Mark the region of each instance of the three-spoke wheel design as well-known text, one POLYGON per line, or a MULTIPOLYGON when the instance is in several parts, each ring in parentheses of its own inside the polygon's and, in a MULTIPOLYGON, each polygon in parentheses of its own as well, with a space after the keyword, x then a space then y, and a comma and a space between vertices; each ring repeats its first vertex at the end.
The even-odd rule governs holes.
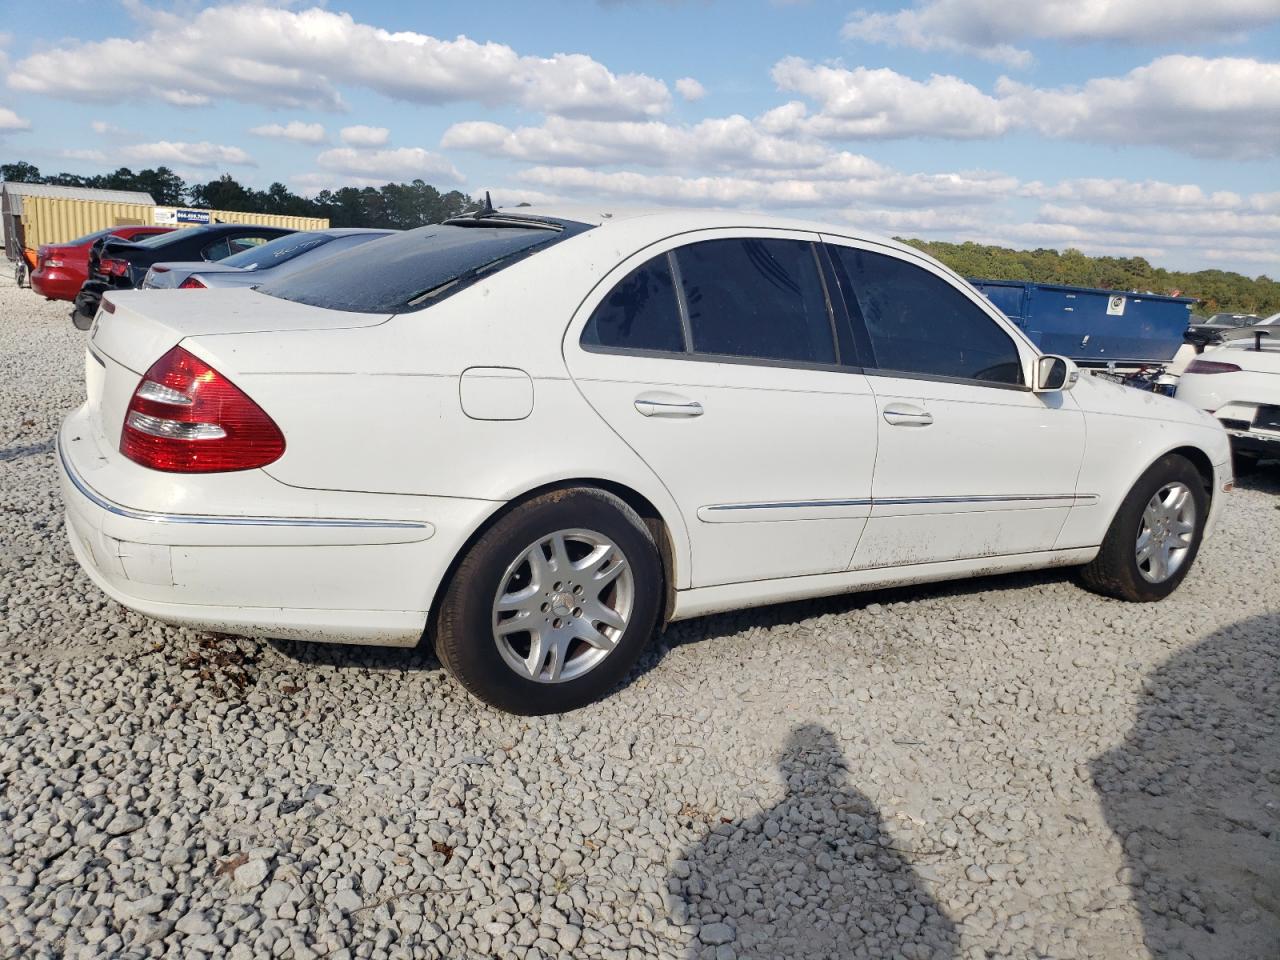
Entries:
POLYGON ((540 538, 520 552, 503 574, 493 605, 493 636, 503 660, 521 676, 544 684, 571 681, 594 669, 614 650, 629 621, 635 601, 634 575, 621 549, 605 534, 585 529, 567 529, 540 538))
POLYGON ((1163 583, 1178 572, 1186 560, 1192 548, 1196 531, 1197 512, 1195 499, 1190 488, 1180 480, 1164 485, 1151 497, 1142 515, 1135 546, 1135 556, 1139 572, 1146 581, 1155 584, 1163 583))

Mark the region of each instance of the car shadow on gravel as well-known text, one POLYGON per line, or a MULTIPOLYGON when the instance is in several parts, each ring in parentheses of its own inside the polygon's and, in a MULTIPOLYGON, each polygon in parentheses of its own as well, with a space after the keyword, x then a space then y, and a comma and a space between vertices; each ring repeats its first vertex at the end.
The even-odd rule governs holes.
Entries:
POLYGON ((946 960, 957 955, 960 939, 955 925, 926 889, 909 861, 892 844, 874 802, 847 782, 847 764, 834 734, 818 724, 806 724, 793 729, 777 761, 786 783, 785 799, 751 819, 718 824, 674 865, 668 884, 669 907, 675 920, 689 923, 696 931, 684 954, 688 958, 830 958, 858 956, 946 960))
POLYGON ((1236 489, 1255 491, 1272 494, 1280 494, 1280 460, 1275 461, 1265 461, 1248 471, 1235 476, 1236 489))
POLYGON ((1026 591, 1071 581, 1073 575, 1072 568, 1052 568, 1025 572, 1006 573, 897 587, 880 588, 749 608, 679 621, 668 626, 642 655, 631 675, 622 683, 624 687, 658 666, 668 651, 680 646, 730 637, 756 628, 766 630, 823 616, 841 616, 894 603, 912 603, 929 599, 967 596, 978 593, 998 591, 1026 591))
POLYGON ((1091 762, 1092 776, 1108 823, 1124 847, 1128 885, 1143 922, 1147 947, 1155 960, 1234 960, 1280 956, 1280 614, 1270 613, 1226 627, 1164 663, 1147 679, 1134 726, 1121 744, 1091 762))
POLYGON ((364 669, 378 671, 405 671, 438 670, 442 668, 431 644, 424 640, 414 647, 385 647, 275 639, 265 641, 270 648, 285 658, 303 666, 364 669))
MULTIPOLYGON (((997 590, 1026 590, 1070 579, 1068 570, 1043 570, 831 596, 747 609, 681 621, 668 627, 647 647, 626 677, 607 696, 613 696, 656 668, 673 647, 731 636, 752 628, 770 628, 824 615, 845 614, 873 605, 912 601, 997 590)), ((402 648, 319 643, 279 639, 265 641, 272 650, 293 662, 305 666, 366 669, 377 671, 433 671, 443 669, 429 640, 424 638, 416 647, 402 648)))

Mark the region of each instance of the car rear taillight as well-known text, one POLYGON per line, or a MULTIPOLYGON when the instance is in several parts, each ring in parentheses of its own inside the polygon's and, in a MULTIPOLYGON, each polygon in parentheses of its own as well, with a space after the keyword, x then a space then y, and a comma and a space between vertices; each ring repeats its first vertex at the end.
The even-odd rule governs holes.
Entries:
POLYGON ((149 369, 133 395, 126 412, 120 450, 128 458, 144 466, 168 472, 199 473, 246 470, 262 467, 278 459, 286 449, 283 434, 273 420, 250 398, 217 371, 181 347, 175 346, 149 369))
POLYGON ((108 258, 100 259, 99 268, 103 274, 111 276, 123 277, 128 275, 128 262, 123 260, 108 258))
POLYGON ((1235 364, 1226 362, 1207 360, 1197 357, 1186 368, 1184 372, 1194 374, 1217 374, 1241 371, 1241 367, 1235 364))
POLYGON ((189 276, 179 284, 178 289, 207 289, 207 285, 196 277, 189 276))

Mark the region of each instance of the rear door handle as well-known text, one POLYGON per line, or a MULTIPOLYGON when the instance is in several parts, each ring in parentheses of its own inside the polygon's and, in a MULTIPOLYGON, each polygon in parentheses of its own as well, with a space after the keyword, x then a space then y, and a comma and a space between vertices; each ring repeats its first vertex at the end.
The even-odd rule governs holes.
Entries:
POLYGON ((887 423, 898 426, 930 426, 933 422, 932 414, 920 407, 910 403, 890 403, 883 408, 882 415, 887 423))
POLYGON ((641 414, 648 417, 685 418, 701 416, 704 412, 702 404, 677 394, 662 392, 643 393, 634 400, 635 409, 641 414))

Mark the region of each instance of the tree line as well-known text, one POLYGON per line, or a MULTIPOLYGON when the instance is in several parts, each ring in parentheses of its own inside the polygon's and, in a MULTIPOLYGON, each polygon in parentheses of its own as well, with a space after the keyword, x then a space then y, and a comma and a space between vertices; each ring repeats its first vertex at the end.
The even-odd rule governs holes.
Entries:
POLYGON ((1088 256, 1073 247, 1062 251, 1044 248, 1028 251, 970 243, 955 243, 907 239, 907 243, 931 255, 965 277, 1052 283, 1129 292, 1142 292, 1191 297, 1201 300, 1196 312, 1205 315, 1220 312, 1250 313, 1265 317, 1280 310, 1280 284, 1265 275, 1252 278, 1237 273, 1213 269, 1192 272, 1172 271, 1152 266, 1146 259, 1139 257, 1088 256))
POLYGON ((283 215, 327 218, 332 226, 407 229, 444 220, 476 208, 477 204, 467 195, 459 191, 442 192, 418 178, 409 183, 388 183, 380 187, 344 187, 337 190, 325 190, 310 198, 294 194, 284 183, 274 182, 264 191, 245 186, 226 174, 207 182, 189 184, 165 165, 136 172, 124 166, 111 173, 87 176, 67 173, 43 175, 35 165, 23 161, 0 165, 0 179, 8 181, 147 192, 158 204, 283 215))
MULTIPOLYGON (((111 173, 88 176, 64 173, 44 176, 33 164, 21 162, 0 165, 0 180, 148 192, 160 205, 181 206, 328 218, 333 226, 372 227, 404 229, 437 222, 477 208, 474 199, 457 190, 444 193, 419 179, 406 183, 388 183, 380 187, 350 187, 322 191, 310 199, 291 192, 285 184, 275 181, 265 191, 247 187, 226 174, 204 183, 189 184, 166 166, 135 172, 124 166, 111 173)), ((1142 257, 1093 257, 1072 248, 1062 251, 1044 248, 1028 251, 986 245, 910 239, 905 241, 942 261, 963 276, 1065 284, 1122 291, 1137 291, 1194 297, 1202 301, 1198 311, 1205 314, 1223 311, 1254 313, 1265 316, 1280 310, 1280 285, 1265 275, 1254 278, 1223 270, 1175 271, 1154 267, 1142 257)))

